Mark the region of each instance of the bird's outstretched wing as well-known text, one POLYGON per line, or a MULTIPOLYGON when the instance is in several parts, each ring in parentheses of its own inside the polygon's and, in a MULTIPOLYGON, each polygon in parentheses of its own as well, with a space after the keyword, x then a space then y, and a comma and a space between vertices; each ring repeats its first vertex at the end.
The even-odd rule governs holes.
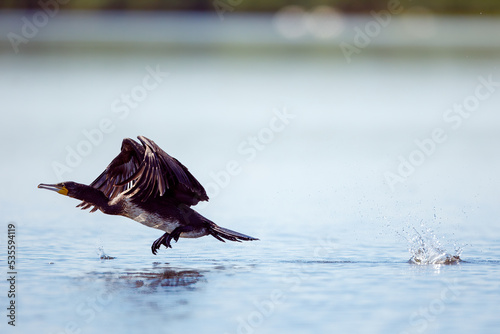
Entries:
MULTIPOLYGON (((170 156, 151 140, 143 136, 137 136, 142 145, 131 139, 127 138, 123 140, 120 154, 111 162, 101 175, 89 185, 104 193, 110 200, 123 193, 124 196, 145 201, 149 199, 161 196, 171 198, 180 204, 195 205, 200 201, 207 201, 208 197, 203 187, 189 171, 176 159, 170 156)), ((85 210, 93 205, 83 202, 78 206, 85 210)))
POLYGON ((145 201, 150 198, 160 196, 167 196, 175 199, 180 203, 190 205, 194 205, 201 201, 207 201, 208 197, 203 187, 189 171, 186 167, 177 160, 169 155, 158 146, 151 140, 142 136, 137 136, 145 149, 141 163, 136 170, 135 173, 119 184, 117 186, 123 186, 128 183, 132 185, 125 191, 125 195, 145 201))

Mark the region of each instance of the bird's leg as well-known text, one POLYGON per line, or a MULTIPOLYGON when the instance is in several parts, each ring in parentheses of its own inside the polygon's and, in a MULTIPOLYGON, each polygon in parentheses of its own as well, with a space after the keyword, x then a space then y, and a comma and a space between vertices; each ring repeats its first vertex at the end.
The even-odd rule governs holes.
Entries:
POLYGON ((156 255, 157 251, 163 243, 168 249, 169 247, 171 248, 170 242, 171 238, 170 234, 167 232, 159 238, 152 243, 151 249, 153 254, 156 255))
POLYGON ((161 245, 165 245, 166 248, 172 248, 170 241, 173 239, 177 242, 182 232, 189 232, 193 230, 194 228, 190 226, 182 226, 176 228, 170 233, 167 232, 159 238, 152 243, 151 249, 153 254, 156 255, 157 251, 161 246, 161 245))

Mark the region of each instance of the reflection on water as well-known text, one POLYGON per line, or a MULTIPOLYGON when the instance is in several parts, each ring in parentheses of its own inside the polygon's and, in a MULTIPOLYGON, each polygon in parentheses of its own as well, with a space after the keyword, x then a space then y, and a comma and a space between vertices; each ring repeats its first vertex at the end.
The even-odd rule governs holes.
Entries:
POLYGON ((179 287, 191 289, 195 289, 198 282, 207 282, 203 275, 200 271, 193 269, 167 267, 144 268, 140 270, 134 271, 121 270, 117 272, 89 272, 86 276, 90 279, 96 279, 99 281, 103 281, 110 291, 116 291, 120 289, 137 289, 142 293, 155 293, 162 289, 175 288, 179 287))
POLYGON ((141 292, 148 293, 156 292, 158 288, 165 287, 185 287, 194 289, 196 284, 201 281, 206 281, 200 271, 194 270, 173 269, 169 268, 159 272, 148 272, 144 271, 140 272, 128 272, 119 277, 117 282, 112 282, 115 283, 121 282, 130 287, 134 287, 140 289, 141 292))

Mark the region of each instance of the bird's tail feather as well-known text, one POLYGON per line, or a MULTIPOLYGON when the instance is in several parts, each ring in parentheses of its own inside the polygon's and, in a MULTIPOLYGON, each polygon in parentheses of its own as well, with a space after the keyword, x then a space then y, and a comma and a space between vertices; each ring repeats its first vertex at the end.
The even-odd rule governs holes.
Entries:
POLYGON ((238 242, 245 241, 259 240, 259 239, 225 228, 219 226, 212 222, 211 221, 209 229, 209 233, 217 239, 225 243, 224 239, 238 242))

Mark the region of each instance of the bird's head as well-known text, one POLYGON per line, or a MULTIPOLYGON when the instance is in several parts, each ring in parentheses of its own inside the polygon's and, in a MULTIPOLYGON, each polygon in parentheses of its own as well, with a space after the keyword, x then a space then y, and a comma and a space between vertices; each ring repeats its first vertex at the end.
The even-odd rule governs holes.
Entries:
POLYGON ((78 194, 80 190, 79 184, 69 181, 70 182, 65 182, 54 184, 40 184, 39 183, 38 188, 50 190, 55 191, 60 194, 71 197, 76 197, 78 194))

